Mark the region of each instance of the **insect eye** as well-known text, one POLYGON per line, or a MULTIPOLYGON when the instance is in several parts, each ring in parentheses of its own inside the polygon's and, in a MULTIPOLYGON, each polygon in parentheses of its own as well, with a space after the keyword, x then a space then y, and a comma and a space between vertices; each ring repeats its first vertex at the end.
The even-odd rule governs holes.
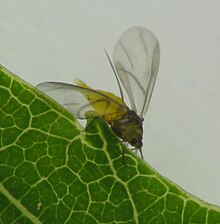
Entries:
POLYGON ((137 138, 133 138, 131 141, 131 144, 134 145, 138 142, 138 139, 137 138))

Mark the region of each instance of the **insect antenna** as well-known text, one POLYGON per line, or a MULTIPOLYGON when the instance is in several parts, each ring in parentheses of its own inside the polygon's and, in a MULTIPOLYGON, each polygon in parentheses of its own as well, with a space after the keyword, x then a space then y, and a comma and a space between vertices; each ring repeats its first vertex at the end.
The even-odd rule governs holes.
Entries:
POLYGON ((115 76, 116 78, 120 93, 123 104, 124 102, 124 96, 122 88, 118 77, 117 73, 111 60, 106 49, 104 49, 108 60, 115 76))

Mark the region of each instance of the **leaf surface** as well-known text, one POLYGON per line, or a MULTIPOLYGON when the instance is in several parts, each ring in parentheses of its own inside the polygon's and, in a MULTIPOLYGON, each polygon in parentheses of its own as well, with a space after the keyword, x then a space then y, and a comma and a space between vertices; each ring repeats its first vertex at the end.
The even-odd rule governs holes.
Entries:
POLYGON ((89 120, 89 124, 85 131, 69 112, 49 98, 1 66, 0 71, 0 224, 14 223, 18 224, 39 223, 96 224, 111 224, 122 223, 133 224, 138 223, 143 224, 166 223, 171 224, 186 223, 211 224, 220 223, 220 208, 205 202, 189 194, 167 179, 161 176, 145 162, 124 146, 102 119, 89 120), (125 166, 122 160, 122 150, 125 150, 125 166))

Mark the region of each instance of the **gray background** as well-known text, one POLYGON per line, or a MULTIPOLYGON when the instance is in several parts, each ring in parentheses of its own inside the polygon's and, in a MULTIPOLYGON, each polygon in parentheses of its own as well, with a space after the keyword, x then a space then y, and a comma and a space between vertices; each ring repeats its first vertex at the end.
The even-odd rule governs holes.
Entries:
POLYGON ((153 31, 160 41, 161 55, 161 60, 159 72, 151 102, 144 124, 144 153, 146 161, 160 173, 179 185, 189 192, 211 203, 220 204, 220 195, 219 191, 220 181, 220 121, 219 117, 220 111, 220 62, 220 15, 219 10, 220 4, 219 0, 187 0, 183 1, 167 0, 161 1, 101 0, 85 1, 67 0, 63 1, 59 0, 0 0, 0 63, 33 85, 43 81, 54 80, 72 83, 76 77, 87 82, 90 86, 118 93, 117 85, 103 50, 105 47, 111 54, 114 46, 119 37, 127 28, 137 25, 144 26, 153 31))

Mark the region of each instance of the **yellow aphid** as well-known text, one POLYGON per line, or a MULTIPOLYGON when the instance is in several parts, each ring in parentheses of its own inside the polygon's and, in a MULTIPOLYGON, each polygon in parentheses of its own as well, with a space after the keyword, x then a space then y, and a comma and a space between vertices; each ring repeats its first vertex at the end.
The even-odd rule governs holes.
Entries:
POLYGON ((78 86, 83 88, 82 92, 88 101, 91 106, 102 118, 108 122, 114 132, 121 138, 129 143, 136 148, 142 148, 142 137, 143 133, 142 124, 143 119, 138 116, 133 110, 130 110, 122 100, 122 99, 109 92, 104 91, 100 90, 95 90, 88 87, 85 83, 80 80, 76 80, 75 82, 78 86), (87 89, 89 91, 84 91, 87 89))
POLYGON ((149 105, 159 66, 159 44, 155 36, 148 30, 142 27, 133 27, 126 31, 119 39, 114 49, 113 60, 113 64, 108 56, 109 61, 117 80, 121 94, 121 98, 109 92, 101 90, 95 90, 86 85, 85 83, 79 80, 76 80, 76 85, 57 82, 43 82, 36 87, 48 95, 67 108, 78 118, 85 118, 85 113, 90 110, 93 110, 109 124, 114 132, 122 139, 140 151, 142 159, 143 157, 141 148, 142 146, 143 129, 142 124, 149 105), (121 86, 120 81, 127 93, 130 103, 130 108, 125 104, 121 86))

